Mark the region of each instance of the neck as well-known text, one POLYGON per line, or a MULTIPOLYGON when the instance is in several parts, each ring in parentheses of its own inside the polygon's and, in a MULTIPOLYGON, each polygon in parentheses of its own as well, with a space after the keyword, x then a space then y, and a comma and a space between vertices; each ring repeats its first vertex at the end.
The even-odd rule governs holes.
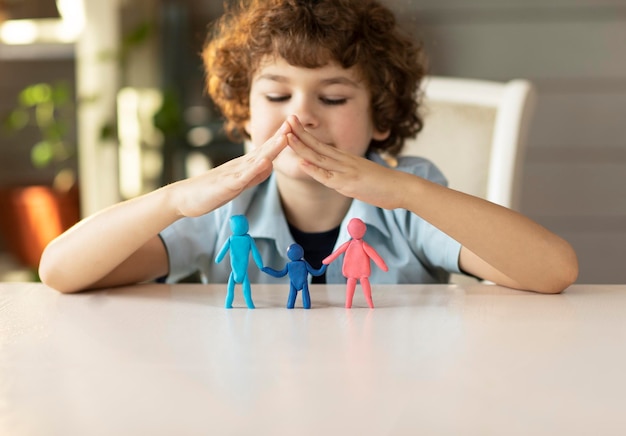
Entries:
POLYGON ((324 232, 335 228, 340 225, 350 207, 352 199, 344 196, 312 180, 285 180, 277 173, 277 184, 286 218, 291 225, 304 232, 324 232))

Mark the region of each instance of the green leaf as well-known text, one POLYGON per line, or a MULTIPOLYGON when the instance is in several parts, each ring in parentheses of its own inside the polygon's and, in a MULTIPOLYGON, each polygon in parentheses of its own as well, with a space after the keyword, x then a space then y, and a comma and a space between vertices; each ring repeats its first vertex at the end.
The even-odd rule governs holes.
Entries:
POLYGON ((106 140, 115 139, 116 137, 116 128, 113 122, 108 122, 104 124, 103 124, 100 129, 100 139, 102 140, 106 140))
POLYGON ((52 95, 52 90, 50 85, 46 83, 40 83, 29 86, 20 92, 19 97, 18 97, 21 104, 26 107, 31 107, 43 103, 50 102, 52 95))
POLYGON ((126 50, 139 45, 146 41, 154 32, 154 27, 152 23, 147 21, 141 23, 134 28, 123 37, 122 41, 122 45, 126 50))
POLYGON ((60 82, 52 87, 51 92, 52 90, 51 98, 53 103, 57 106, 61 106, 68 102, 70 99, 71 92, 70 87, 67 82, 60 82))
POLYGON ((24 128, 28 124, 30 117, 27 111, 21 108, 17 108, 10 112, 3 122, 5 130, 12 132, 18 131, 24 128))
POLYGON ((46 141, 41 141, 34 145, 31 151, 31 161, 36 168, 42 168, 48 166, 51 162, 53 158, 54 154, 54 147, 50 142, 46 141))
POLYGON ((158 111, 154 114, 153 121, 155 127, 159 129, 163 134, 167 136, 179 134, 184 131, 185 126, 184 121, 181 115, 182 112, 179 95, 171 90, 164 91, 162 104, 158 111))

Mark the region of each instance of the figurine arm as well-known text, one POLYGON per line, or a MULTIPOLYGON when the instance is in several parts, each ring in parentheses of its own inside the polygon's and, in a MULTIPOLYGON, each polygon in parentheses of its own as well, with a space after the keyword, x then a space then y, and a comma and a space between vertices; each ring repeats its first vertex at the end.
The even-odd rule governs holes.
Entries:
POLYGON ((288 270, 288 266, 286 265, 283 269, 279 271, 269 267, 262 267, 261 270, 265 273, 274 277, 283 277, 287 274, 288 270))
POLYGON ((306 264, 307 270, 311 275, 315 276, 319 276, 325 273, 326 270, 328 266, 327 264, 323 264, 320 269, 315 269, 307 262, 306 264))
POLYGON ((253 238, 250 235, 250 245, 254 262, 255 262, 259 269, 263 270, 263 261, 260 253, 257 248, 253 238))
POLYGON ((223 259, 228 251, 230 247, 230 237, 224 244, 221 249, 217 256, 215 261, 216 263, 220 263, 223 259))
POLYGON ((322 264, 327 265, 333 262, 338 256, 346 251, 351 241, 351 239, 343 244, 334 252, 324 259, 323 258, 322 264))
POLYGON ((386 272, 388 271, 388 268, 386 264, 380 255, 376 252, 374 248, 372 247, 364 241, 363 242, 363 247, 365 252, 375 263, 380 269, 386 272))

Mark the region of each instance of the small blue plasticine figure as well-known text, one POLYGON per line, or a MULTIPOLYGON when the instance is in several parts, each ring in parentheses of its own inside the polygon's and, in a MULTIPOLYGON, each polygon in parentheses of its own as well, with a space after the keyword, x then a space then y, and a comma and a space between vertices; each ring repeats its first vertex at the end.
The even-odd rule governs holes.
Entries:
POLYGON ((308 273, 314 276, 322 275, 326 271, 327 265, 323 265, 320 269, 316 270, 303 258, 304 252, 303 248, 299 244, 295 243, 289 246, 287 253, 288 257, 291 261, 287 263, 285 267, 280 271, 267 267, 263 267, 262 271, 275 277, 283 277, 288 273, 290 281, 290 291, 287 304, 287 309, 293 309, 298 291, 302 289, 302 299, 304 308, 308 310, 311 306, 310 296, 308 286, 308 273))
POLYGON ((247 272, 250 252, 252 252, 253 259, 259 269, 263 269, 263 261, 252 237, 248 234, 249 224, 247 218, 243 215, 235 215, 230 218, 230 226, 233 234, 224 244, 216 258, 216 263, 220 263, 230 248, 231 267, 232 269, 228 283, 228 291, 225 303, 225 308, 230 309, 234 298, 234 290, 236 282, 242 284, 244 297, 248 308, 253 310, 255 307, 251 295, 251 287, 247 272))

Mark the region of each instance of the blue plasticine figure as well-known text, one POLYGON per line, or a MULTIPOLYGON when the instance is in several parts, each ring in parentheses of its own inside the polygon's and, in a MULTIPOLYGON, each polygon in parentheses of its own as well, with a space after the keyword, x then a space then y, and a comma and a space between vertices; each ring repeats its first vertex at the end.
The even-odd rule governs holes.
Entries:
POLYGON ((247 218, 243 215, 235 215, 230 218, 230 226, 233 234, 224 244, 216 258, 216 263, 221 262, 230 248, 231 267, 232 269, 228 282, 228 291, 225 303, 225 308, 230 309, 234 298, 234 290, 236 282, 242 284, 244 298, 249 309, 255 308, 251 295, 251 287, 247 272, 250 252, 252 252, 253 259, 259 269, 263 269, 263 261, 253 239, 248 233, 249 226, 247 218))
POLYGON ((280 271, 267 267, 263 267, 262 271, 275 277, 283 277, 288 273, 290 281, 290 291, 287 304, 287 309, 293 309, 298 291, 302 289, 302 299, 304 308, 308 310, 311 306, 310 296, 308 286, 308 273, 317 276, 321 275, 326 271, 327 265, 323 265, 320 269, 316 270, 303 258, 304 252, 303 248, 299 244, 295 243, 289 246, 287 253, 288 257, 291 261, 287 263, 285 267, 280 271))

